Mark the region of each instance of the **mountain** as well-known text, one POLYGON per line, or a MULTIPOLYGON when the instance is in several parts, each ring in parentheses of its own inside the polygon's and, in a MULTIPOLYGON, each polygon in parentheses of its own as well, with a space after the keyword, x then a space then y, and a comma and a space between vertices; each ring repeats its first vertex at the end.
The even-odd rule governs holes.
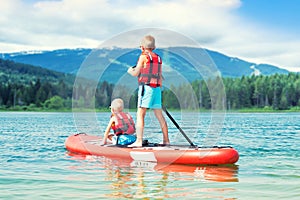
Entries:
MULTIPOLYGON (((2 59, 11 60, 22 63, 33 65, 63 73, 76 74, 82 65, 83 67, 87 62, 91 62, 91 57, 96 54, 97 55, 92 62, 96 62, 95 67, 91 72, 91 78, 95 74, 100 67, 106 67, 103 76, 106 81, 113 82, 126 73, 128 67, 135 65, 140 52, 138 49, 130 49, 118 48, 93 49, 64 49, 49 51, 6 53, 2 53, 2 59)), ((186 79, 190 81, 194 80, 200 77, 193 67, 193 64, 186 58, 190 57, 201 60, 202 59, 206 59, 208 63, 207 65, 211 65, 211 60, 214 62, 223 77, 237 77, 255 75, 260 75, 285 74, 289 73, 288 71, 272 65, 264 64, 257 64, 232 57, 227 56, 218 52, 205 49, 206 50, 200 50, 196 48, 188 47, 174 47, 166 49, 158 49, 156 50, 161 56, 164 62, 164 74, 172 73, 171 77, 174 77, 176 83, 176 77, 180 74, 186 79), (189 55, 182 57, 180 55, 187 51, 189 55), (206 57, 204 54, 210 55, 206 57)), ((204 65, 206 63, 200 63, 204 65)))
POLYGON ((5 54, 2 54, 2 59, 12 60, 16 62, 28 64, 41 67, 55 71, 74 74, 76 73, 81 63, 91 51, 91 49, 59 49, 61 50, 47 51, 28 51, 5 54))
POLYGON ((32 65, 22 63, 18 63, 14 61, 0 59, 0 82, 5 84, 7 83, 11 83, 15 84, 17 83, 21 84, 26 85, 30 84, 32 81, 34 82, 39 79, 42 82, 59 83, 57 82, 63 81, 67 84, 72 85, 75 79, 75 76, 70 74, 66 74, 61 72, 58 72, 47 69, 41 67, 37 67, 32 65))

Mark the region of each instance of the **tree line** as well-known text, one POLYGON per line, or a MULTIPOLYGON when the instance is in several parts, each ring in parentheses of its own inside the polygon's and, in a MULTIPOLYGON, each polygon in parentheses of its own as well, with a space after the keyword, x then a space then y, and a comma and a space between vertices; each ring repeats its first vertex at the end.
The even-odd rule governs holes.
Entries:
MULTIPOLYGON (((5 82, 0 82, 0 109, 18 110, 47 109, 51 110, 72 109, 72 104, 78 107, 85 107, 88 105, 94 104, 96 108, 108 108, 111 102, 114 85, 107 82, 101 82, 92 94, 88 85, 80 85, 74 89, 72 85, 65 83, 62 79, 58 82, 49 82, 36 79, 28 84, 5 82)), ((291 108, 300 106, 300 77, 299 73, 289 73, 288 75, 278 74, 270 76, 244 76, 240 78, 222 78, 222 82, 224 86, 226 97, 223 102, 226 109, 231 110, 249 108, 269 108, 275 110, 287 110, 291 108)), ((203 80, 197 80, 189 84, 176 86, 172 86, 163 90, 163 104, 168 106, 168 108, 181 109, 188 109, 191 104, 190 96, 187 92, 191 86, 195 95, 198 106, 203 109, 211 109, 212 104, 211 93, 207 86, 207 82, 203 80)), ((137 96, 136 92, 131 95, 129 107, 135 109, 137 96)), ((209 80, 214 84, 214 80, 209 80)))
POLYGON ((300 106, 300 73, 290 73, 287 75, 277 74, 270 76, 259 76, 243 77, 239 79, 235 79, 225 78, 224 83, 226 91, 227 101, 227 109, 236 109, 256 107, 258 108, 271 107, 275 110, 284 110, 289 109, 292 107, 300 106))

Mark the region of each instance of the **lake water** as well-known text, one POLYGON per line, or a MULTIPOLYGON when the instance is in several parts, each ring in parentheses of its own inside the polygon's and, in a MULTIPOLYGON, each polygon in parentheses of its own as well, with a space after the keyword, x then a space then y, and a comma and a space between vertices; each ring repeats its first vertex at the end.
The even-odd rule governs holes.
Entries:
MULTIPOLYGON (((140 162, 128 163, 102 157, 70 155, 65 149, 64 142, 69 135, 77 132, 72 113, 0 112, 0 164, 0 199, 109 199, 113 198, 150 199, 265 199, 300 199, 300 113, 227 113, 221 133, 218 137, 217 145, 230 145, 239 151, 240 158, 236 165, 228 166, 213 166, 187 167, 169 166, 163 169, 154 163, 146 163, 140 162)), ((183 123, 182 128, 188 133, 196 133, 190 136, 195 144, 202 145, 206 142, 205 137, 205 131, 211 118, 210 114, 203 114, 199 119, 199 125, 193 123, 198 115, 186 113, 184 119, 192 123, 183 123)), ((160 142, 161 134, 157 124, 150 115, 146 119, 147 123, 145 137, 156 142, 160 142)), ((171 143, 185 143, 184 139, 172 123, 168 120, 171 143)), ((99 120, 99 132, 95 131, 91 134, 102 134, 111 113, 100 113, 96 115, 99 120)), ((171 113, 180 123, 181 113, 171 113)))

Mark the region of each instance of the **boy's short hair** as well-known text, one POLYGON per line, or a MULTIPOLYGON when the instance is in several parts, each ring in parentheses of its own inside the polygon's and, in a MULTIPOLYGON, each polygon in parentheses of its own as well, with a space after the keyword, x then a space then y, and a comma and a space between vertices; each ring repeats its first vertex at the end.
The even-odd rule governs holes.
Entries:
POLYGON ((122 111, 124 107, 124 103, 122 99, 118 98, 116 99, 115 99, 111 102, 111 106, 110 107, 115 110, 115 111, 120 112, 122 111))
POLYGON ((147 35, 142 39, 141 43, 141 47, 142 46, 145 48, 153 49, 152 50, 156 48, 155 45, 155 39, 154 37, 150 35, 147 35))

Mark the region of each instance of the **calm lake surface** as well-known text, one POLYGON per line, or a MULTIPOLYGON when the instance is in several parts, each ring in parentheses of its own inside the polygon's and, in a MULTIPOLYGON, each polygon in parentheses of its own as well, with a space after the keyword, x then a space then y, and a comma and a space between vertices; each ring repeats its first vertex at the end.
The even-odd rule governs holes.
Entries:
MULTIPOLYGON (((165 168, 161 168, 154 163, 140 162, 128 163, 102 157, 70 155, 65 149, 64 142, 68 136, 78 131, 75 126, 73 113, 0 112, 0 163, 0 199, 110 199, 114 198, 149 199, 293 199, 300 199, 300 113, 226 113, 223 127, 217 139, 216 145, 230 145, 239 151, 240 158, 236 165, 226 166, 212 166, 188 167, 169 166, 165 168)), ((196 145, 205 145, 209 138, 206 134, 211 117, 209 113, 204 114, 186 113, 182 121, 182 113, 171 113, 196 145)), ((145 138, 155 142, 160 142, 162 137, 158 124, 152 116, 148 114, 146 120, 145 138)), ((111 113, 97 113, 99 124, 99 130, 91 130, 91 134, 102 134, 109 119, 111 113)), ((172 123, 168 120, 171 143, 187 143, 172 123)))

